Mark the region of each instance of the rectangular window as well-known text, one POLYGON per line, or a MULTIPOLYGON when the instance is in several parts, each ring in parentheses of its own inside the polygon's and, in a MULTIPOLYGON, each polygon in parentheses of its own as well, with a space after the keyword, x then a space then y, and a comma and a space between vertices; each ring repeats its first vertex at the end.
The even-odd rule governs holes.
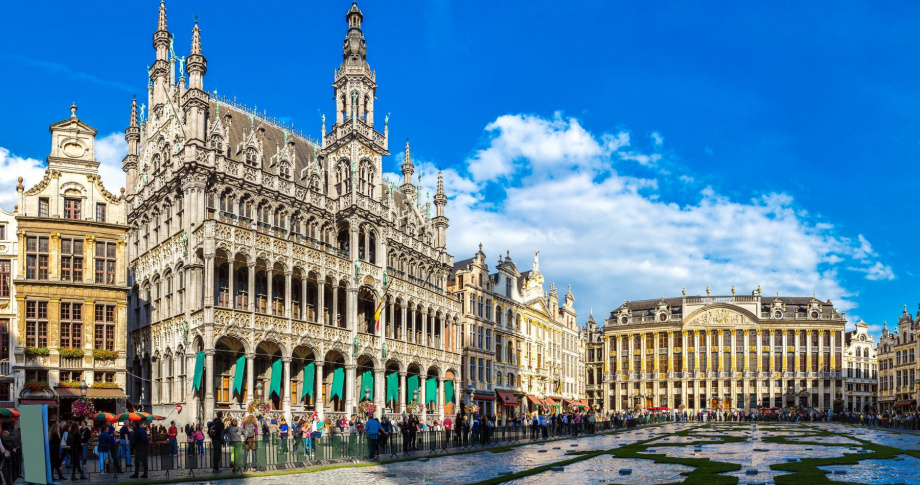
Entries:
POLYGON ((10 319, 0 319, 0 354, 4 358, 8 358, 10 351, 10 319))
POLYGON ((65 198, 65 203, 64 214, 65 218, 75 220, 79 220, 81 217, 81 208, 82 202, 80 199, 72 198, 65 198))
POLYGON ((96 304, 95 310, 94 348, 104 350, 114 350, 115 330, 115 305, 96 304))
POLYGON ((63 348, 82 348, 82 325, 83 321, 82 310, 82 303, 74 302, 62 302, 60 316, 60 346, 63 348))
POLYGON ((95 279, 96 283, 109 284, 115 284, 116 256, 116 242, 96 241, 95 248, 95 279))
POLYGON ((6 224, 0 224, 0 240, 6 240, 7 236, 6 230, 7 228, 6 224))
POLYGON ((83 282, 83 239, 75 238, 61 238, 61 281, 83 282))
POLYGON ((39 198, 38 215, 40 217, 50 217, 50 206, 48 198, 39 198))
POLYGON ((47 236, 28 236, 26 240, 26 279, 48 280, 49 239, 47 236))
POLYGON ((10 297, 11 281, 11 260, 2 260, 0 263, 0 297, 10 297))
POLYGON ((26 347, 47 347, 48 315, 48 301, 42 301, 28 300, 26 303, 26 347))
POLYGON ((96 222, 106 222, 106 204, 102 203, 96 203, 96 214, 95 218, 96 222))
POLYGON ((115 372, 94 372, 94 382, 103 382, 110 383, 115 382, 115 372))

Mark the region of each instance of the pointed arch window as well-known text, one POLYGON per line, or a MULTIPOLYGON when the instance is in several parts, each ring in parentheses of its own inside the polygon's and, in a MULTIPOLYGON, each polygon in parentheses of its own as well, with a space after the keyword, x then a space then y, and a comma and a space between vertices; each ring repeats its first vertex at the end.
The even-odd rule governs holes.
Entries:
POLYGON ((286 162, 282 162, 279 168, 279 176, 286 180, 292 180, 292 172, 290 164, 286 162))
POLYGON ((246 148, 245 157, 246 164, 253 167, 258 167, 258 153, 255 147, 250 146, 246 148))
POLYGON ((212 149, 219 151, 219 152, 223 150, 223 140, 220 135, 215 133, 211 135, 209 142, 209 147, 212 149))

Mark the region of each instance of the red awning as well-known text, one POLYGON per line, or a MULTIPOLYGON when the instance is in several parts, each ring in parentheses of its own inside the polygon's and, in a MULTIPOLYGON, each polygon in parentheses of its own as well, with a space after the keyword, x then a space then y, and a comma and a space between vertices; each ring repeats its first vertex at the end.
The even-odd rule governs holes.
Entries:
POLYGON ((587 400, 585 399, 581 399, 579 404, 581 405, 579 406, 587 407, 585 408, 589 407, 589 404, 587 400))
POLYGON ((542 405, 545 403, 538 398, 532 395, 527 395, 528 400, 529 400, 534 404, 538 405, 542 405))
POLYGON ((15 403, 12 401, 0 401, 0 408, 7 408, 11 409, 15 407, 15 403))
POLYGON ((899 407, 904 406, 909 406, 913 405, 915 401, 913 400, 901 400, 903 401, 898 401, 895 405, 899 407))
POLYGON ((59 403, 54 399, 21 399, 19 403, 23 405, 36 404, 47 404, 49 408, 57 408, 59 403))
MULTIPOLYGON (((89 399, 123 399, 127 397, 124 391, 119 388, 88 388, 86 397, 89 399)), ((61 398, 81 398, 81 390, 78 388, 74 388, 58 387, 57 390, 61 398)))
POLYGON ((571 405, 578 406, 579 403, 575 401, 568 399, 564 399, 564 402, 567 404, 571 405))
POLYGON ((473 400, 478 400, 493 401, 496 399, 494 395, 488 394, 481 394, 477 393, 473 395, 473 400))
POLYGON ((515 407, 519 405, 519 402, 515 396, 510 392, 497 390, 497 393, 501 402, 506 406, 510 406, 515 407))
POLYGON ((545 404, 551 406, 556 406, 558 405, 551 397, 547 397, 545 400, 545 404))

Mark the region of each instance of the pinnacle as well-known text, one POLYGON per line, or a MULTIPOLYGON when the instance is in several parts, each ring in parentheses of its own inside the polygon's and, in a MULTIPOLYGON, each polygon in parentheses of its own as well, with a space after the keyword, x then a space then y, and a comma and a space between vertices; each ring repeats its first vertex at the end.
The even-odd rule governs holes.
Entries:
POLYGON ((158 26, 158 31, 166 31, 167 29, 166 8, 165 4, 165 0, 161 0, 159 9, 158 26))

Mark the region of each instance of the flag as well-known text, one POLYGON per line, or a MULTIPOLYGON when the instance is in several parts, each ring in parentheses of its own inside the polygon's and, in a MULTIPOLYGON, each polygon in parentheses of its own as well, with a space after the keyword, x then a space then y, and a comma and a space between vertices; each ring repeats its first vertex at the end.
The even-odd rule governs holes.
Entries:
POLYGON ((380 300, 375 310, 374 316, 375 320, 375 332, 379 332, 380 328, 380 319, 384 302, 385 302, 390 282, 388 275, 385 269, 383 279, 383 294, 381 295, 380 300))
POLYGON ((374 316, 375 317, 376 327, 375 331, 379 332, 380 328, 380 318, 385 297, 382 297, 376 308, 374 316))

